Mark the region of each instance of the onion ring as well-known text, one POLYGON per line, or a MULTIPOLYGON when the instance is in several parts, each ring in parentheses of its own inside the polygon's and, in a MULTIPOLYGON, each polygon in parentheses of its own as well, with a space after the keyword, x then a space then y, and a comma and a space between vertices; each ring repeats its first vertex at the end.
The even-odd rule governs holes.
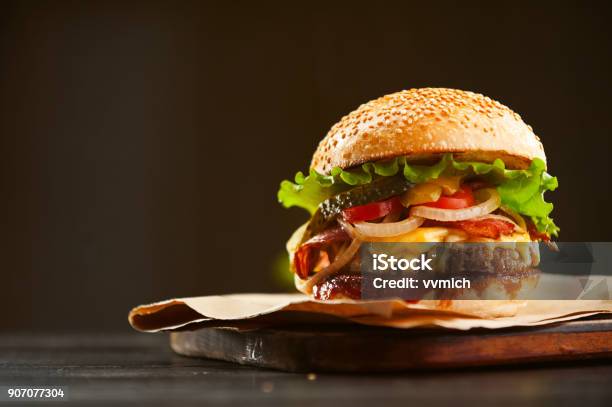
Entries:
POLYGON ((306 283, 305 287, 310 294, 314 285, 320 282, 325 278, 334 274, 341 270, 344 266, 350 262, 357 253, 361 245, 362 241, 358 239, 353 239, 353 240, 346 248, 346 249, 339 253, 331 264, 322 270, 314 274, 306 283))
POLYGON ((481 191, 489 193, 489 198, 483 202, 473 206, 461 209, 444 209, 425 206, 415 206, 410 211, 410 216, 417 216, 438 221, 449 222, 466 220, 484 216, 494 211, 500 206, 501 202, 500 196, 495 189, 489 188, 481 191))
POLYGON ((504 205, 500 205, 500 210, 506 213, 512 218, 522 231, 527 231, 527 228, 526 223, 522 216, 512 210, 504 205))
POLYGON ((408 218, 399 222, 385 223, 355 222, 354 227, 361 236, 366 238, 371 237, 389 237, 396 236, 408 233, 414 230, 423 224, 425 220, 423 217, 411 216, 408 218))

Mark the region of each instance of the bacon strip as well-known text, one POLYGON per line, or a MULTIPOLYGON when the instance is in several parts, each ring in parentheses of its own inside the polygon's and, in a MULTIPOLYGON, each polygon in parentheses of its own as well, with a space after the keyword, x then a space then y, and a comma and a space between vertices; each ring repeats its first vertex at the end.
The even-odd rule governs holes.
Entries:
POLYGON ((534 224, 530 221, 528 221, 527 226, 531 239, 535 241, 540 240, 545 242, 549 242, 550 240, 550 236, 545 233, 541 232, 539 232, 534 224))
POLYGON ((482 219, 478 220, 471 220, 459 221, 454 223, 460 228, 467 232, 469 235, 480 236, 494 239, 498 239, 502 235, 512 234, 514 230, 515 226, 511 221, 506 222, 499 219, 482 219))
POLYGON ((333 258, 337 243, 342 243, 351 239, 344 229, 338 226, 334 228, 328 229, 314 236, 300 246, 296 252, 294 258, 294 267, 298 276, 302 279, 306 279, 321 256, 323 250, 331 262, 333 258))

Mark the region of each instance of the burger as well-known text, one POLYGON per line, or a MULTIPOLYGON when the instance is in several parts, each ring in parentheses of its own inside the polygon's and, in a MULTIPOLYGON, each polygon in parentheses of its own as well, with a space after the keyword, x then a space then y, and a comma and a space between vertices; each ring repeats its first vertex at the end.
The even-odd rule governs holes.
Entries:
POLYGON ((557 188, 558 180, 547 173, 546 157, 541 141, 519 115, 504 105, 481 94, 447 88, 421 88, 393 93, 363 104, 336 123, 319 144, 313 156, 308 174, 298 172, 293 182, 286 180, 281 183, 277 198, 284 207, 300 207, 310 214, 309 220, 294 232, 287 244, 291 267, 297 289, 319 300, 361 299, 361 275, 359 271, 359 249, 366 242, 422 242, 487 243, 492 242, 527 243, 528 250, 513 246, 496 247, 489 252, 481 247, 450 256, 454 265, 460 264, 477 271, 483 262, 497 270, 496 278, 481 279, 480 287, 508 286, 519 287, 522 281, 533 281, 533 272, 539 260, 536 242, 548 242, 560 232, 550 216, 553 205, 544 200, 544 193, 557 188))

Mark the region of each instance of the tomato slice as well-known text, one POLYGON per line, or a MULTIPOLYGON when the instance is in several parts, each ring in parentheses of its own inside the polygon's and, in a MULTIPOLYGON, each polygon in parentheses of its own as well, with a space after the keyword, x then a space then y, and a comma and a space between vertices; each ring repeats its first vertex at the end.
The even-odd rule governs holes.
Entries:
POLYGON ((474 205, 475 203, 474 197, 471 189, 467 186, 463 185, 456 193, 450 196, 442 196, 436 201, 423 204, 426 206, 443 209, 461 209, 469 207, 474 205))
POLYGON ((390 213, 402 209, 403 207, 398 196, 387 200, 348 208, 343 210, 342 215, 345 220, 352 223, 362 221, 366 221, 376 219, 385 216, 390 213))

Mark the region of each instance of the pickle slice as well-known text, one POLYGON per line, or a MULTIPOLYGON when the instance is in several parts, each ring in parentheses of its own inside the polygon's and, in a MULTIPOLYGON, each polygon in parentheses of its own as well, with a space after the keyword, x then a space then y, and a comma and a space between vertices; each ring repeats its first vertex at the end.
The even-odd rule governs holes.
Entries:
POLYGON ((344 209, 386 199, 403 194, 415 184, 407 180, 401 175, 389 177, 382 177, 375 180, 368 184, 360 185, 348 190, 335 195, 322 202, 311 219, 304 235, 305 240, 315 235, 329 226, 344 209))

